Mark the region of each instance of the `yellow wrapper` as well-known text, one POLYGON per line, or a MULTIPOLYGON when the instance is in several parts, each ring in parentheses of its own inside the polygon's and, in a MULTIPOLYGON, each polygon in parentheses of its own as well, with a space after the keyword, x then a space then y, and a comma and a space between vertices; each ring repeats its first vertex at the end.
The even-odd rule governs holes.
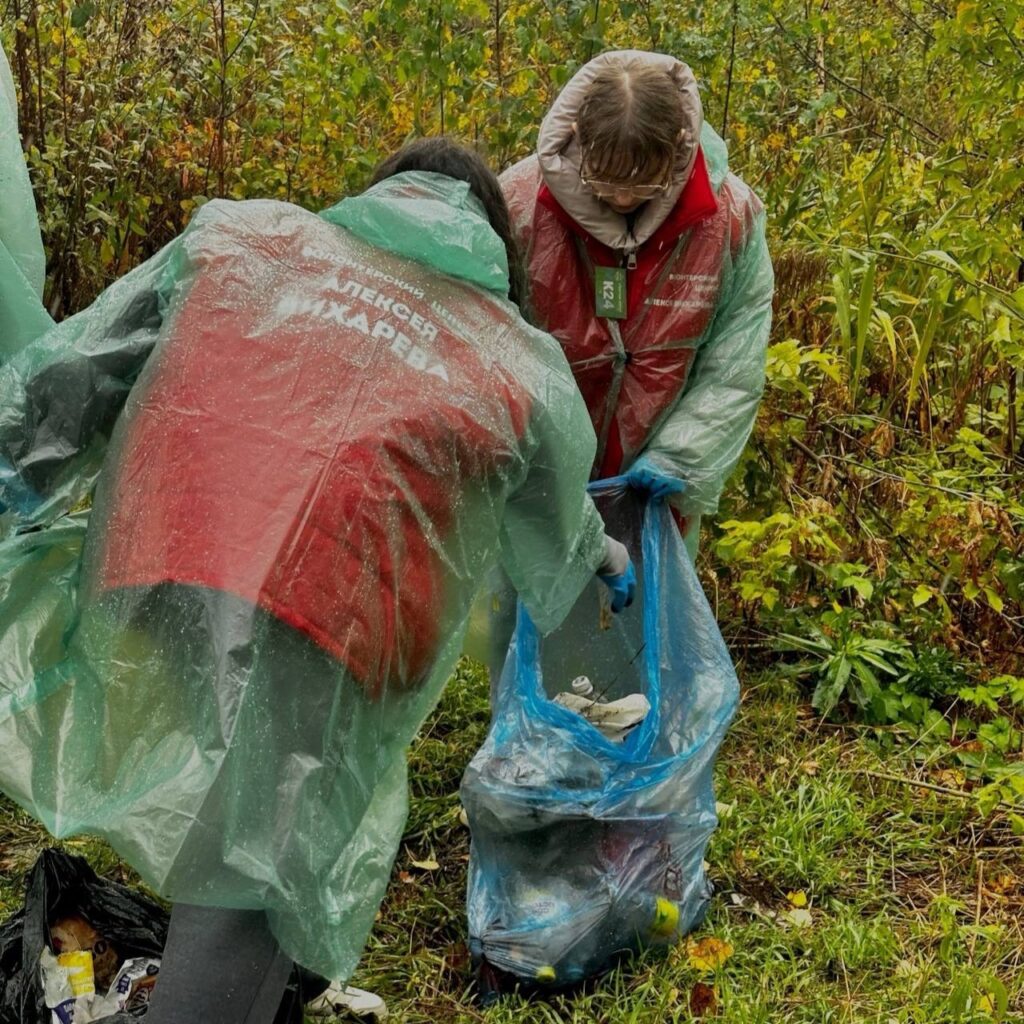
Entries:
POLYGON ((87 950, 82 950, 63 953, 57 956, 58 965, 65 970, 73 993, 75 997, 95 994, 95 986, 92 953, 87 950))

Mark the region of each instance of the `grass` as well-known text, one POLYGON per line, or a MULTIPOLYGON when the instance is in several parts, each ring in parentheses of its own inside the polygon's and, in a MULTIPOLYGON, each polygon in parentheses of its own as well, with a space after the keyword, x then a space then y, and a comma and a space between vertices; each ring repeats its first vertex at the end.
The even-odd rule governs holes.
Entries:
MULTIPOLYGON (((459 823, 458 783, 463 769, 487 730, 487 687, 482 675, 464 663, 410 755, 413 810, 385 905, 354 983, 385 995, 394 1020, 408 1024, 513 1024, 658 1024, 695 1019, 690 1007, 714 1000, 716 1020, 738 1024, 815 1024, 857 1022, 884 1024, 973 1024, 995 1020, 1024 1021, 1024 846, 1000 817, 982 820, 968 801, 880 778, 870 772, 901 774, 899 761, 880 762, 863 731, 822 725, 793 683, 769 676, 748 680, 739 714, 719 758, 717 774, 721 821, 707 855, 717 894, 698 939, 710 936, 732 945, 733 953, 713 975, 693 967, 685 945, 623 965, 583 996, 530 1004, 514 999, 484 1012, 475 1007, 465 943, 464 888, 469 846, 467 830, 459 823), (792 911, 805 895, 810 918, 792 911), (413 866, 435 859, 436 871, 413 866)), ((47 839, 36 825, 4 804, 0 816, 0 912, 7 913, 19 903, 21 877, 47 839)), ((119 876, 125 869, 102 844, 85 839, 77 845, 101 871, 119 876)))

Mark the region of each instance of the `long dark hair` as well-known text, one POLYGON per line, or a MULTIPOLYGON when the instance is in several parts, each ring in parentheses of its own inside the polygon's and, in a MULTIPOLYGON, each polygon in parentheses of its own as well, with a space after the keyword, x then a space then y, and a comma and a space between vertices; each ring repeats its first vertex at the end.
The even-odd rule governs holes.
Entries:
POLYGON ((446 137, 419 138, 407 144, 379 164, 373 174, 370 184, 375 184, 393 175, 408 171, 426 171, 442 174, 468 183, 471 190, 482 203, 491 226, 503 243, 507 254, 510 286, 509 299, 517 305, 524 318, 529 319, 528 285, 524 262, 512 231, 509 211, 496 176, 481 156, 473 150, 446 137))

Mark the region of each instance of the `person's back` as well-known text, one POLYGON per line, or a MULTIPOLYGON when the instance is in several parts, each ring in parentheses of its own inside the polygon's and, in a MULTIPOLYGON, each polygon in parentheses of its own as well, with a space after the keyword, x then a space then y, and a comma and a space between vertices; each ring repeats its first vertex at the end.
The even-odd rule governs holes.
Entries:
MULTIPOLYGON (((513 245, 498 184, 479 159, 433 139, 397 156, 428 167, 383 166, 372 189, 316 216, 283 203, 208 203, 181 238, 0 368, 0 510, 19 533, 0 544, 0 584, 17 596, 0 620, 0 648, 13 650, 0 690, 0 785, 60 837, 85 832, 105 836, 146 880, 179 907, 252 908, 266 915, 268 948, 328 975, 348 975, 356 962, 387 880, 407 812, 404 749, 436 701, 457 657, 470 602, 489 566, 500 559, 541 631, 557 626, 596 570, 614 589, 613 609, 630 601, 636 580, 624 548, 608 538, 584 487, 596 440, 558 343, 518 317, 513 245), (65 516, 96 490, 79 574, 80 521, 65 516), (444 173, 448 165, 475 168, 466 180, 444 173)), ((164 993, 191 991, 182 950, 192 939, 171 942, 183 985, 164 983, 164 993)))
MULTIPOLYGON (((496 554, 505 502, 527 471, 533 399, 549 374, 510 303, 406 258, 370 246, 344 229, 286 203, 208 204, 186 242, 187 273, 179 277, 161 342, 123 413, 98 518, 107 525, 94 560, 92 592, 173 582, 210 587, 244 597, 305 633, 375 693, 422 683, 432 666, 440 643, 461 620, 479 575, 496 554)), ((426 198, 456 186, 424 175, 416 185, 426 198)))

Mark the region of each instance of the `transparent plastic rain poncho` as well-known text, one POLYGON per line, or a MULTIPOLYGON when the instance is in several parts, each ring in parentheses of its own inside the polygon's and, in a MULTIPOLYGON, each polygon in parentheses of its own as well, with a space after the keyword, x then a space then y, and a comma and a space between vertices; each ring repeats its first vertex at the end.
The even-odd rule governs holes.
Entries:
POLYGON ((559 624, 605 555, 602 522, 584 487, 595 443, 587 414, 557 343, 526 325, 508 301, 506 252, 464 183, 432 174, 401 174, 317 216, 278 201, 210 202, 182 237, 0 368, 0 492, 8 537, 0 546, 0 786, 60 838, 86 832, 103 836, 161 895, 193 904, 265 908, 285 953, 324 975, 345 977, 355 965, 386 885, 407 812, 405 748, 436 701, 456 659, 470 603, 489 566, 499 560, 543 630, 559 624), (94 491, 92 513, 75 510, 94 491))
MULTIPOLYGON (((522 247, 528 254, 531 295, 540 323, 561 342, 589 410, 599 441, 593 476, 606 477, 625 471, 640 454, 686 483, 686 491, 670 500, 682 515, 694 517, 716 513, 720 495, 750 436, 763 390, 765 359, 771 321, 774 277, 765 237, 765 212, 752 190, 728 170, 726 145, 705 123, 691 174, 676 207, 666 212, 664 221, 639 245, 636 269, 626 270, 628 318, 616 320, 595 315, 595 266, 627 266, 625 250, 612 247, 624 217, 610 213, 609 233, 600 240, 579 226, 556 201, 581 201, 581 195, 553 195, 545 187, 536 155, 507 170, 501 179, 522 247)), ((568 131, 575 118, 563 111, 568 131)), ((570 147, 564 161, 579 160, 570 147)))
POLYGON ((34 201, 19 137, 15 88, 7 58, 0 47, 0 363, 53 324, 41 302, 45 273, 45 260, 34 201))
POLYGON ((641 580, 633 607, 614 617, 606 614, 607 599, 598 586, 589 587, 562 626, 542 641, 527 609, 520 607, 518 624, 499 685, 490 735, 466 771, 461 794, 472 828, 468 906, 471 949, 476 960, 540 986, 568 986, 609 966, 618 953, 674 941, 701 921, 711 892, 702 866, 705 847, 717 821, 712 786, 713 760, 738 701, 738 682, 727 651, 668 507, 660 501, 647 504, 618 477, 592 485, 609 532, 627 544, 641 580), (622 741, 607 738, 582 716, 551 700, 583 674, 608 702, 632 693, 644 693, 652 706, 645 719, 622 741))

